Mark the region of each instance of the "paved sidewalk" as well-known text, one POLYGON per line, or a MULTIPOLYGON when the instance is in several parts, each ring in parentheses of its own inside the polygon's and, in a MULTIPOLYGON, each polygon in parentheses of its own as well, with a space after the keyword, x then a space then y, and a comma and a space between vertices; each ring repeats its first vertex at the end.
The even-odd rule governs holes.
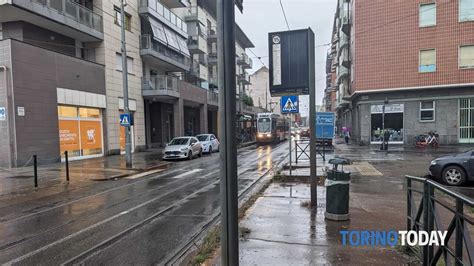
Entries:
MULTIPOLYGON (((69 162, 70 180, 72 182, 109 180, 163 167, 169 163, 161 160, 161 150, 153 150, 151 151, 134 153, 132 157, 133 161, 133 168, 126 168, 125 155, 106 156, 98 158, 88 159, 69 162)), ((23 193, 34 188, 34 173, 33 166, 17 168, 0 168, 0 196, 13 193, 23 193)), ((65 163, 53 163, 55 164, 39 165, 38 170, 38 179, 39 187, 49 187, 62 182, 66 182, 66 176, 65 163)))
MULTIPOLYGON (((399 265, 409 263, 408 258, 390 247, 356 247, 342 246, 340 230, 404 230, 405 197, 402 182, 398 180, 389 180, 395 186, 389 191, 383 188, 387 181, 387 177, 382 178, 372 177, 368 179, 364 177, 355 177, 351 183, 350 220, 337 222, 324 219, 325 203, 325 187, 318 187, 318 205, 317 212, 313 212, 300 204, 309 200, 309 184, 273 183, 257 201, 240 224, 240 229, 245 228, 249 234, 242 238, 240 244, 240 265, 321 265, 325 264, 348 265, 371 265, 376 264, 399 265)), ((214 262, 218 262, 218 257, 214 262)))

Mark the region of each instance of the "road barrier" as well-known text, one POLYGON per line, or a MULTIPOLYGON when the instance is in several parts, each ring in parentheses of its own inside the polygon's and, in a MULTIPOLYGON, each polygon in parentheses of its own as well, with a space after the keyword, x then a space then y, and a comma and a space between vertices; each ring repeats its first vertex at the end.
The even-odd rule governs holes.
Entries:
MULTIPOLYGON (((307 158, 309 160, 310 156, 309 152, 309 148, 310 140, 308 139, 301 139, 299 140, 295 140, 295 162, 297 165, 299 159, 303 156, 307 158)), ((331 146, 328 142, 324 141, 319 145, 317 145, 317 147, 316 151, 323 159, 323 161, 325 161, 327 146, 331 146)))
POLYGON ((423 265, 438 265, 438 262, 444 261, 444 265, 450 265, 454 263, 456 265, 473 265, 474 255, 473 246, 468 226, 472 226, 474 222, 471 216, 474 204, 474 200, 429 179, 411 176, 406 176, 407 184, 407 230, 432 232, 433 231, 447 231, 445 246, 440 246, 426 245, 422 247, 422 259, 423 265), (420 199, 418 206, 415 202, 417 194, 420 199), (449 220, 447 228, 443 225, 444 220, 449 220), (469 208, 470 213, 465 213, 465 207, 469 208), (418 188, 414 187, 418 184, 418 188))

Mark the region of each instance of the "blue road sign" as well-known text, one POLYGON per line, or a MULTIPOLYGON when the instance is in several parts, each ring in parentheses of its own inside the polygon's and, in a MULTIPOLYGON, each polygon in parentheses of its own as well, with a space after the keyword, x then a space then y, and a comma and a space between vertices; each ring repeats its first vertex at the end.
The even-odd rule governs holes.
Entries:
POLYGON ((120 117, 120 124, 121 126, 125 126, 127 127, 131 125, 131 117, 129 113, 125 114, 121 114, 120 117))
POLYGON ((299 105, 298 96, 292 95, 294 96, 282 96, 281 99, 281 112, 282 114, 295 113, 299 113, 299 105))

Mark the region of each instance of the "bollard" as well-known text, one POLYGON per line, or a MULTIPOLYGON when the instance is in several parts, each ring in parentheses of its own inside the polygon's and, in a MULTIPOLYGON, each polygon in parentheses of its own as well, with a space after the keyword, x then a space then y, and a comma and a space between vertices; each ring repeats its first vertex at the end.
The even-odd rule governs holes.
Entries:
POLYGON ((66 175, 66 179, 68 183, 70 179, 69 174, 69 169, 68 156, 68 152, 66 149, 65 154, 65 159, 66 175))
POLYGON ((33 155, 34 163, 34 186, 37 187, 38 187, 38 180, 37 165, 37 155, 33 155))

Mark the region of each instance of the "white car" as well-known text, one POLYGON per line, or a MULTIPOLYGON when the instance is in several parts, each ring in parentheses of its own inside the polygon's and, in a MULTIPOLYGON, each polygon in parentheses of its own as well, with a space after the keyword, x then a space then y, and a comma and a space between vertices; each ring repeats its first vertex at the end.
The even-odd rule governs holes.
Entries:
POLYGON ((163 152, 163 159, 188 159, 190 160, 197 156, 201 157, 203 152, 202 146, 198 139, 194 137, 176 137, 169 142, 166 146, 163 152))
POLYGON ((216 135, 210 134, 201 134, 196 136, 196 138, 201 142, 203 150, 203 152, 211 154, 212 152, 217 151, 218 153, 220 144, 219 142, 215 136, 216 135))

